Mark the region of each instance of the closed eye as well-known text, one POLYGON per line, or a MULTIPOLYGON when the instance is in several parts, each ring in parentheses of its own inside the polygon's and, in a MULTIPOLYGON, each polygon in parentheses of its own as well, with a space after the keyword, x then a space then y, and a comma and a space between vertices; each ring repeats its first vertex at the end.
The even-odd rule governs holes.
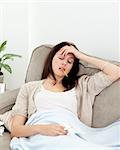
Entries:
POLYGON ((74 61, 72 60, 68 60, 69 65, 70 64, 73 64, 74 61))
POLYGON ((65 58, 63 57, 57 57, 61 60, 63 60, 65 58))

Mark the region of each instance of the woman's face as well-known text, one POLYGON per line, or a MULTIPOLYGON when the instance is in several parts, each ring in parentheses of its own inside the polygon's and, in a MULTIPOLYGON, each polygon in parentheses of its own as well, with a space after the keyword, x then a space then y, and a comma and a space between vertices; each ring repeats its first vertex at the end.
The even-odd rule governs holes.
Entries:
MULTIPOLYGON (((74 58, 75 58, 73 54, 68 54, 65 56, 64 56, 60 54, 61 50, 61 48, 55 55, 53 58, 52 63, 52 68, 55 75, 55 76, 64 77, 66 73, 67 75, 70 71, 72 67, 74 62, 74 58)), ((64 45, 64 47, 62 49, 66 47, 64 45)))

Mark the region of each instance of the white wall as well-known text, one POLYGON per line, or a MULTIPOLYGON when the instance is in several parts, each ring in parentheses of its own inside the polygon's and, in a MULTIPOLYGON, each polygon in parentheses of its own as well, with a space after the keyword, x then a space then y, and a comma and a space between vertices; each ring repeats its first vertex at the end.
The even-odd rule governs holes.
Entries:
POLYGON ((68 3, 64 2, 55 2, 49 3, 51 2, 44 3, 46 2, 36 3, 29 3, 30 16, 31 22, 29 23, 31 31, 31 49, 32 49, 40 44, 47 43, 51 43, 55 44, 61 41, 62 41, 66 40, 75 42, 75 43, 81 50, 91 54, 105 58, 117 60, 119 59, 118 56, 118 3, 116 2, 82 2, 78 1, 80 2, 72 2, 68 3))
POLYGON ((16 59, 12 62, 8 61, 11 66, 13 71, 12 75, 5 71, 4 72, 4 76, 5 74, 4 80, 6 84, 8 89, 11 89, 18 88, 24 81, 26 71, 29 52, 28 51, 28 22, 27 17, 28 19, 27 8, 27 3, 2 3, 0 6, 1 14, 1 18, 0 22, 1 22, 0 26, 1 30, 0 38, 0 42, 6 40, 8 41, 6 50, 7 50, 6 52, 19 54, 22 55, 22 58, 14 58, 16 59))
POLYGON ((118 36, 119 44, 119 62, 120 60, 120 0, 119 2, 119 28, 118 26, 119 32, 119 38, 118 36))
POLYGON ((22 59, 15 59, 15 61, 11 63, 13 67, 13 74, 11 75, 5 72, 5 82, 7 83, 7 87, 12 89, 20 86, 24 81, 26 70, 31 53, 34 48, 42 44, 48 43, 51 44, 55 44, 65 40, 66 41, 71 41, 75 43, 78 47, 82 51, 92 55, 98 56, 103 58, 116 60, 120 60, 120 50, 118 44, 118 34, 120 35, 118 31, 118 22, 119 18, 118 7, 118 0, 100 0, 102 1, 96 0, 86 0, 82 1, 82 0, 77 1, 69 0, 63 1, 55 0, 57 1, 50 0, 52 1, 43 0, 45 1, 39 0, 24 0, 20 1, 18 0, 14 1, 10 0, 5 0, 0 3, 0 41, 8 39, 8 44, 7 49, 9 52, 21 54, 23 56, 22 59))

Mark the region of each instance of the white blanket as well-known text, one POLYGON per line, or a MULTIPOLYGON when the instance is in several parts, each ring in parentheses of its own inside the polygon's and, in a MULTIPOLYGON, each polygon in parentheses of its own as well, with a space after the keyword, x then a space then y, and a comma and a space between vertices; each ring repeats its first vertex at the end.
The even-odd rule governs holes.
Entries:
POLYGON ((60 109, 59 110, 55 110, 38 112, 32 115, 28 120, 26 124, 29 125, 42 124, 46 124, 55 123, 63 125, 68 129, 69 133, 68 135, 52 136, 46 136, 38 134, 36 135, 25 138, 24 137, 20 138, 18 138, 14 137, 11 141, 10 146, 12 150, 34 150, 32 149, 39 150, 80 150, 82 147, 82 150, 120 150, 120 121, 118 121, 104 128, 91 128, 82 123, 74 114, 69 111, 60 109))

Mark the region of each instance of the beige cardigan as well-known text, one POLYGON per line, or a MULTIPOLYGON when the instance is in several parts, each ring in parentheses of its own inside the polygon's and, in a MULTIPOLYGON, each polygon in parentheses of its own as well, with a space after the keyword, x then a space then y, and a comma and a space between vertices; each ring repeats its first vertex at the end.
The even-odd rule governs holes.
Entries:
MULTIPOLYGON (((99 94, 105 87, 109 86, 112 82, 101 70, 100 72, 96 73, 95 74, 91 76, 85 75, 81 76, 78 81, 78 84, 75 89, 76 89, 77 106, 78 106, 77 110, 79 119, 84 123, 89 126, 91 126, 92 120, 92 107, 94 103, 95 96, 99 94)), ((34 102, 34 98, 35 94, 41 90, 41 86, 42 80, 40 81, 34 81, 27 83, 22 86, 18 95, 17 98, 16 102, 12 109, 12 110, 9 111, 2 115, 0 115, 0 120, 2 120, 9 131, 11 131, 11 118, 15 115, 19 114, 29 118, 32 114, 36 112, 36 107, 34 102)))

